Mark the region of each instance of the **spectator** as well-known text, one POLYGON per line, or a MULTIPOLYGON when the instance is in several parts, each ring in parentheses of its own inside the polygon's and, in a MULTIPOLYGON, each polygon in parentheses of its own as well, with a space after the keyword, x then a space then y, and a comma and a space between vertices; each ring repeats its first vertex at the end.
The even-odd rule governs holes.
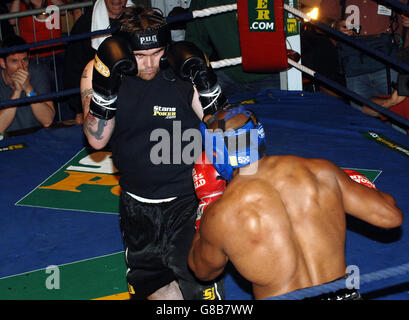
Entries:
POLYGON ((404 13, 399 16, 399 25, 401 30, 402 46, 403 48, 407 48, 409 45, 409 34, 408 30, 409 26, 409 13, 404 13))
MULTIPOLYGON (((9 20, 12 25, 17 25, 20 36, 28 43, 38 42, 47 40, 60 38, 62 35, 60 25, 60 21, 53 21, 50 17, 45 14, 40 14, 34 17, 30 16, 19 18, 17 24, 16 19, 11 19, 9 20), (49 26, 53 26, 51 30, 49 26)), ((64 45, 63 43, 55 45, 37 47, 30 50, 30 58, 36 58, 37 63, 44 65, 49 74, 49 78, 51 82, 52 89, 60 91, 62 89, 63 75, 64 45)), ((64 0, 13 0, 10 8, 10 12, 18 12, 43 8, 51 5, 55 5, 59 6, 64 4, 64 0)))
MULTIPOLYGON (((306 66, 345 87, 345 78, 340 66, 338 52, 336 45, 336 41, 326 33, 306 22, 303 26, 301 33, 301 41, 302 63, 306 66)), ((316 80, 312 77, 305 79, 311 79, 308 83, 314 85, 314 91, 318 89, 331 95, 339 98, 340 96, 325 85, 321 83, 316 83, 316 80)), ((333 28, 338 28, 338 23, 334 20, 330 18, 322 19, 322 22, 333 28)))
MULTIPOLYGON (((39 65, 30 63, 29 59, 29 55, 27 51, 6 54, 0 57, 1 74, 0 81, 0 101, 13 100, 25 97, 29 97, 50 92, 49 82, 44 72, 39 65)), ((0 109, 0 132, 6 132, 40 126, 48 127, 52 124, 55 113, 54 106, 52 101, 41 101, 25 105, 13 106, 0 109)), ((1 48, 8 48, 27 43, 20 37, 15 35, 6 38, 2 43, 1 48)))
MULTIPOLYGON (((192 42, 198 46, 208 57, 212 61, 240 57, 241 55, 237 17, 236 12, 228 12, 221 14, 214 15, 203 19, 196 19, 187 23, 186 30, 185 40, 192 42)), ((261 89, 280 89, 280 79, 279 72, 271 74, 251 73, 243 71, 242 65, 237 65, 216 70, 217 77, 225 95, 229 95, 246 91, 258 91, 261 89)), ((191 2, 190 11, 197 10, 220 5, 235 4, 235 0, 197 0, 191 2)))
MULTIPOLYGON (((13 28, 9 22, 10 21, 4 20, 2 20, 1 23, 1 28, 0 41, 8 36, 15 34, 13 28)), ((9 13, 9 9, 7 3, 2 3, 4 2, 0 3, 0 14, 4 14, 9 13)))
MULTIPOLYGON (((151 7, 160 9, 163 13, 165 17, 187 13, 190 5, 191 0, 151 0, 151 7)), ((172 41, 184 41, 185 37, 186 22, 181 22, 177 23, 170 24, 172 31, 171 29, 172 41)))
MULTIPOLYGON (((397 50, 397 48, 393 41, 392 26, 394 13, 392 9, 384 6, 373 0, 347 0, 343 1, 323 0, 321 2, 323 16, 330 17, 338 21, 346 19, 346 23, 354 27, 355 32, 352 36, 358 41, 389 56, 394 56, 397 50)), ((377 59, 370 56, 359 50, 352 47, 339 40, 338 44, 341 64, 346 77, 346 84, 347 88, 368 99, 378 94, 385 95, 389 93, 391 89, 391 83, 396 81, 397 72, 377 59)), ((362 107, 352 102, 351 105, 359 109, 362 107)), ((406 0, 399 0, 402 2, 406 0)))
MULTIPOLYGON (((409 120, 409 98, 406 96, 400 96, 397 90, 394 90, 392 94, 387 96, 376 96, 371 98, 371 100, 382 107, 386 108, 395 113, 409 120)), ((409 134, 409 128, 402 128, 401 125, 390 119, 384 116, 380 113, 365 105, 362 108, 362 112, 373 117, 378 118, 382 120, 391 122, 394 128, 402 132, 402 133, 409 134)))
MULTIPOLYGON (((402 78, 398 77, 398 83, 391 95, 377 95, 369 99, 382 107, 386 108, 395 113, 396 113, 404 118, 409 119, 409 90, 407 74, 401 73, 402 78)), ((362 112, 373 117, 379 118, 383 121, 390 122, 394 128, 403 133, 409 134, 409 128, 402 127, 403 125, 398 123, 394 120, 387 117, 383 115, 379 112, 365 105, 362 108, 362 112)), ((402 48, 397 54, 397 59, 403 63, 409 65, 409 52, 408 48, 402 48)))
MULTIPOLYGON (((132 5, 131 0, 120 0, 120 2, 113 0, 97 0, 92 7, 87 7, 83 15, 77 20, 72 29, 71 35, 75 35, 87 33, 98 30, 109 28, 121 14, 125 5, 132 5), (100 24, 99 29, 97 24, 100 24)), ((80 40, 68 43, 64 64, 64 85, 65 89, 79 88, 82 73, 88 62, 93 59, 98 45, 106 36, 97 38, 80 40)), ((70 107, 75 114, 75 119, 78 124, 83 123, 83 113, 80 95, 71 95, 68 100, 70 107)))
MULTIPOLYGON (((81 17, 83 13, 83 9, 81 8, 76 9, 72 10, 72 14, 73 22, 74 23, 81 17)), ((86 2, 88 1, 86 0, 66 0, 67 4, 75 3, 86 2)))

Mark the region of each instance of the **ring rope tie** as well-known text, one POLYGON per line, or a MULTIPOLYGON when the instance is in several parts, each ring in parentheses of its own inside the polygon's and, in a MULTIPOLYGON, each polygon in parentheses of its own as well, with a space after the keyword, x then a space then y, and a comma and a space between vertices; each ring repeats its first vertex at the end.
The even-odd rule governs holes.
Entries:
MULTIPOLYGON (((277 300, 299 300, 311 297, 319 296, 319 295, 327 293, 334 292, 338 290, 347 288, 345 278, 339 280, 321 285, 302 289, 292 292, 281 295, 280 296, 272 297, 277 300)), ((363 275, 359 277, 359 285, 386 279, 393 277, 400 276, 409 273, 409 263, 380 270, 376 271, 363 275)))

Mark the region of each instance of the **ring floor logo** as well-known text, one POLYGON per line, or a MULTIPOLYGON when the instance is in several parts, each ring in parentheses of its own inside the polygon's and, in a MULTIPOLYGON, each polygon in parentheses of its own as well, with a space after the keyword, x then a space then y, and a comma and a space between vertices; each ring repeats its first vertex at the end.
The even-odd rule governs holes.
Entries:
POLYGON ((114 166, 112 160, 112 155, 110 151, 97 151, 90 149, 84 148, 61 168, 40 185, 16 203, 16 205, 41 207, 57 209, 61 209, 118 214, 119 199, 120 191, 118 171, 114 166))

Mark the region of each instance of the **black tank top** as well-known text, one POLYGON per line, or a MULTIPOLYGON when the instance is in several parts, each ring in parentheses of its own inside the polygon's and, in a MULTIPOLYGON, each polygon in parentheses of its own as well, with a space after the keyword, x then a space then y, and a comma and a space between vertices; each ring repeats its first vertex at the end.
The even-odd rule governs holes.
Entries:
MULTIPOLYGON (((114 131, 110 141, 115 166, 119 171, 121 188, 138 196, 151 199, 161 199, 189 194, 194 192, 192 177, 193 160, 188 163, 181 158, 180 154, 186 145, 191 144, 194 138, 189 141, 183 141, 179 132, 183 133, 188 129, 198 129, 200 121, 192 109, 193 88, 191 83, 179 79, 169 70, 160 72, 153 80, 146 81, 134 76, 124 78, 120 87, 118 95, 118 108, 116 114, 114 131), (172 156, 175 147, 176 159, 172 156)), ((193 150, 191 154, 193 159, 193 150)))

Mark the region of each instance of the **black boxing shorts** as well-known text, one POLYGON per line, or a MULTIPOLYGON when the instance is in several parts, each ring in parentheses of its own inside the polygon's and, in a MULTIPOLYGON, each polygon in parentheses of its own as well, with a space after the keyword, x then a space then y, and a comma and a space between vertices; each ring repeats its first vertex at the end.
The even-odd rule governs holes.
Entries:
MULTIPOLYGON (((309 297, 302 299, 303 300, 362 300, 360 293, 354 288, 349 289, 347 288, 342 288, 334 292, 330 292, 309 297)), ((268 298, 265 300, 293 300, 291 299, 285 299, 287 294, 290 297, 293 292, 290 293, 268 298)), ((306 290, 313 288, 317 288, 327 285, 323 284, 312 287, 301 289, 293 291, 301 294, 306 290)), ((340 278, 341 279, 345 279, 347 276, 340 278)), ((334 282, 340 279, 338 279, 328 283, 334 282)))
POLYGON ((355 289, 341 289, 334 292, 327 293, 319 295, 314 297, 306 298, 303 300, 362 300, 362 298, 359 292, 355 289))
MULTIPOLYGON (((219 299, 213 283, 200 283, 188 268, 187 259, 195 231, 194 227, 198 203, 195 194, 179 197, 168 202, 154 203, 140 202, 122 190, 120 198, 120 227, 122 232, 125 249, 126 263, 128 268, 127 279, 130 293, 133 299, 145 299, 157 290, 175 280, 178 282, 184 298, 188 300, 199 299, 219 299)), ((217 286, 222 287, 224 295, 223 282, 217 286)))
MULTIPOLYGON (((348 289, 350 288, 343 288, 332 292, 330 292, 318 295, 314 297, 305 298, 304 300, 356 300, 362 300, 362 297, 358 291, 354 288, 348 289)), ((349 275, 345 275, 345 276, 339 279, 332 281, 333 282, 334 282, 341 279, 347 279, 349 275)))

